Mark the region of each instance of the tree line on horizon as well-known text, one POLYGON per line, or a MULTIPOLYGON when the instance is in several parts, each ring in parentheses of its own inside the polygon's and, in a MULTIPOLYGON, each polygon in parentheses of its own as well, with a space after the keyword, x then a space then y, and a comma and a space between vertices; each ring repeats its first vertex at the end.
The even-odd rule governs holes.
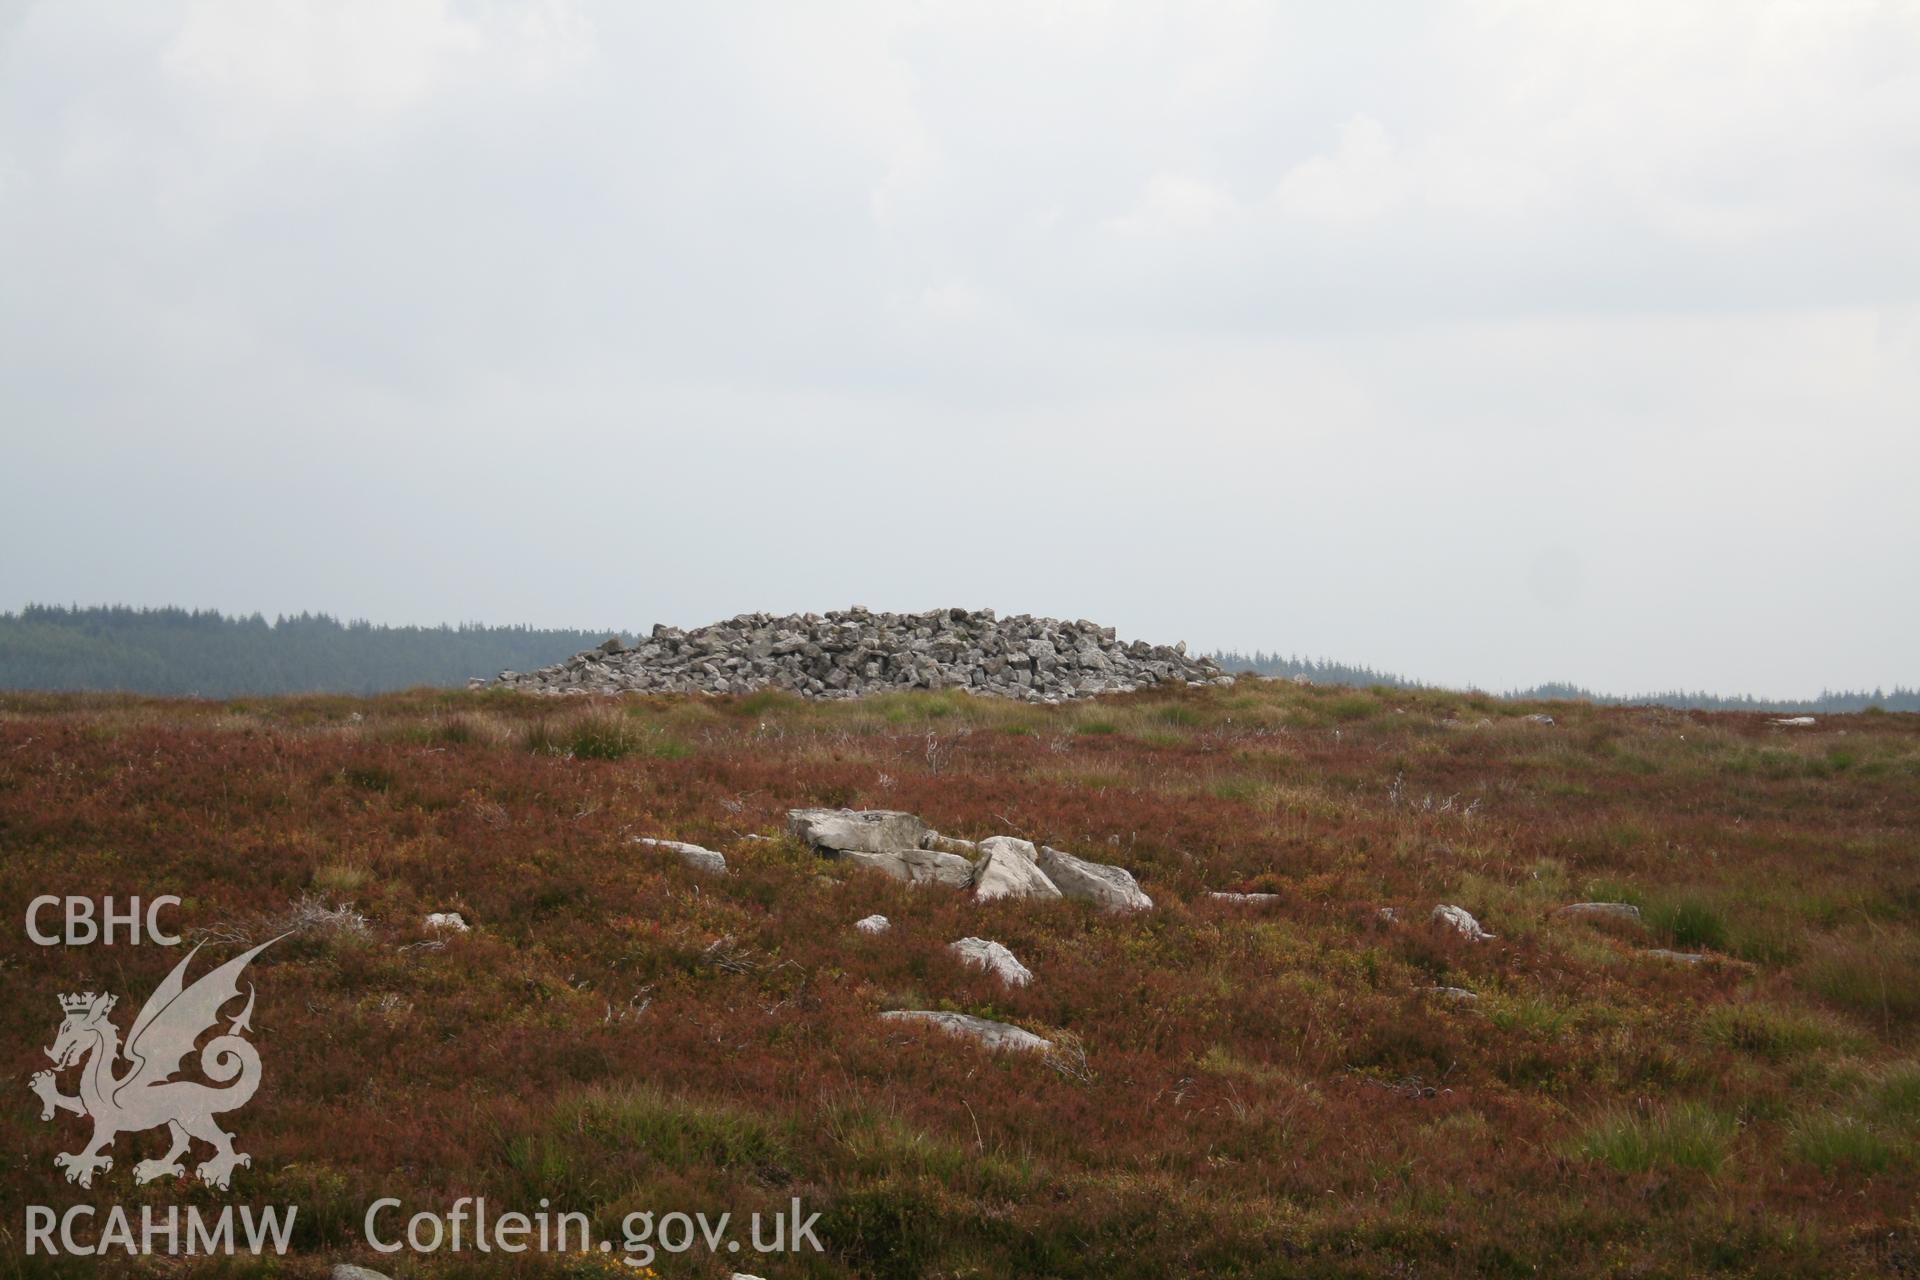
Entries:
MULTIPOLYGON (((1876 708, 1886 711, 1920 711, 1920 690, 1897 686, 1890 691, 1877 688, 1871 691, 1823 691, 1816 699, 1785 700, 1678 690, 1630 695, 1603 694, 1568 682, 1554 682, 1496 693, 1492 696, 1514 701, 1583 701, 1603 705, 1655 705, 1687 709, 1809 714, 1845 714, 1876 708)), ((1291 678, 1304 675, 1315 683, 1412 689, 1442 688, 1391 673, 1319 659, 1307 659, 1256 650, 1252 655, 1222 649, 1209 655, 1225 670, 1291 678)))
MULTIPOLYGON (((472 676, 490 677, 502 670, 528 670, 559 662, 620 632, 469 623, 433 626, 389 626, 310 613, 267 619, 259 613, 230 616, 215 610, 29 604, 17 613, 0 613, 0 690, 108 692, 211 697, 329 692, 367 694, 424 686, 462 686, 472 676)), ((1813 700, 1787 701, 1683 691, 1625 696, 1602 694, 1566 682, 1497 694, 1514 700, 1572 700, 1608 704, 1650 704, 1692 709, 1834 714, 1867 710, 1920 711, 1920 690, 1826 691, 1813 700)), ((1226 670, 1289 677, 1304 675, 1316 683, 1418 689, 1439 687, 1363 666, 1256 651, 1252 654, 1216 650, 1211 656, 1226 670)))
POLYGON ((114 606, 68 607, 30 604, 17 613, 0 613, 0 688, 37 691, 127 692, 158 695, 218 697, 322 692, 368 694, 422 686, 462 686, 472 676, 490 677, 505 669, 526 670, 558 662, 618 632, 486 625, 388 626, 307 613, 268 620, 261 614, 227 616, 216 610, 114 606))

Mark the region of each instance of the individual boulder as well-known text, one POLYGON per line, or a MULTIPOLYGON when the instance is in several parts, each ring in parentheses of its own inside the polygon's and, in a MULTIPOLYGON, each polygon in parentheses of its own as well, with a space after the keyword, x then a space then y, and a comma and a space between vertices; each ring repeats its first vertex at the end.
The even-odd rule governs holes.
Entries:
POLYGON ((1434 922, 1452 930, 1474 941, 1493 940, 1496 936, 1483 929, 1478 921, 1466 910, 1456 905, 1440 904, 1434 908, 1430 918, 1434 922))
POLYGON ((1281 895, 1275 893, 1263 892, 1210 891, 1207 895, 1211 900, 1243 905, 1261 905, 1280 901, 1281 895))
POLYGON ((854 928, 858 931, 871 935, 875 935, 887 932, 891 927, 889 919, 885 915, 874 914, 855 922, 854 928))
POLYGON ((1058 898, 1062 893, 1036 864, 1037 851, 1031 843, 1010 837, 993 837, 980 843, 981 856, 974 866, 972 885, 976 900, 984 901, 1012 897, 1058 898))
POLYGON ((1009 1024, 959 1013, 945 1011, 903 1010, 881 1013, 881 1018, 894 1021, 929 1023, 949 1033, 972 1039, 991 1050, 1044 1051, 1052 1047, 1051 1042, 1026 1030, 1009 1024))
POLYGON ((437 931, 464 933, 469 931, 470 927, 464 920, 463 916, 457 912, 436 912, 427 914, 424 922, 427 928, 437 931))
POLYGON ((985 969, 1012 987, 1024 987, 1031 983, 1033 975, 1005 946, 997 942, 975 937, 966 937, 950 944, 950 948, 968 963, 985 969))
POLYGON ((974 873, 973 863, 963 856, 929 849, 909 848, 874 852, 855 850, 840 852, 839 858, 854 865, 880 871, 896 879, 915 884, 937 883, 956 888, 965 888, 971 883, 974 873))
POLYGON ((978 847, 976 842, 945 835, 930 830, 921 842, 923 848, 960 855, 970 859, 977 856, 978 847))
POLYGON ((1108 911, 1146 910, 1153 906, 1151 898, 1142 891, 1132 875, 1123 868, 1090 861, 1051 847, 1041 846, 1038 853, 1037 865, 1064 897, 1089 901, 1108 911))
POLYGON ((995 836, 979 842, 976 847, 978 857, 997 852, 1001 852, 1018 857, 1030 863, 1038 863, 1038 848, 1033 842, 1008 836, 995 836))
POLYGON ((392 1280, 387 1274, 354 1264, 338 1263, 333 1266, 329 1273, 329 1280, 392 1280))
POLYGON ((918 816, 898 811, 812 808, 790 810, 788 814, 789 831, 816 850, 834 852, 882 852, 919 848, 931 829, 918 816))
POLYGON ((671 840, 642 837, 634 837, 634 843, 670 851, 679 856, 685 864, 699 871, 723 875, 728 870, 724 855, 694 844, 671 840))
POLYGON ((1669 963, 1690 967, 1702 964, 1706 957, 1700 953, 1690 953, 1662 948, 1651 948, 1642 953, 1647 957, 1669 963))

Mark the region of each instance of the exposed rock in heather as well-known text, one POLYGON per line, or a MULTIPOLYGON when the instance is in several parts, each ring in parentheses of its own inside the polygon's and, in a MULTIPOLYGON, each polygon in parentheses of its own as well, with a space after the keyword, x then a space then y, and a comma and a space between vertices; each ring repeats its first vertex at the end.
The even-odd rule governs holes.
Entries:
POLYGON ((1279 894, 1263 892, 1210 891, 1207 896, 1212 900, 1238 904, 1255 905, 1277 902, 1281 899, 1279 894))
POLYGON ((635 837, 633 843, 667 850, 679 856, 683 862, 694 869, 709 873, 724 874, 727 870, 727 864, 722 854, 697 845, 679 841, 641 837, 635 837))
POLYGON ((966 937, 950 944, 950 949, 956 952, 965 962, 984 968, 1009 986, 1024 987, 1031 983, 1033 975, 1013 954, 1009 949, 999 942, 973 937, 966 937))
POLYGON ((976 848, 978 858, 998 853, 1002 853, 1019 858, 1029 863, 1038 863, 1038 847, 1033 842, 1009 836, 993 836, 977 843, 976 848))
POLYGON ((816 850, 879 853, 920 848, 932 830, 915 815, 899 811, 813 808, 790 810, 788 814, 789 831, 816 850))
POLYGON ((1686 966, 1695 966, 1703 963, 1706 957, 1700 953, 1688 953, 1662 948, 1647 949, 1643 954, 1650 958, 1686 966))
POLYGON ((1479 998, 1478 994, 1468 989, 1452 986, 1429 986, 1422 989, 1427 995, 1457 1003, 1476 1003, 1479 998))
POLYGON ((957 854, 917 848, 908 848, 874 852, 851 850, 839 852, 838 858, 855 865, 882 872, 896 879, 915 884, 937 883, 956 888, 966 888, 973 881, 974 867, 970 860, 957 854))
POLYGON ((897 1021, 930 1023, 950 1033, 974 1039, 986 1048, 1027 1051, 1051 1049, 1050 1041, 1013 1025, 959 1013, 943 1011, 904 1010, 881 1013, 881 1018, 897 1021))
POLYGON ((923 848, 960 855, 971 859, 977 856, 978 847, 976 842, 949 836, 930 831, 922 841, 923 848))
POLYGON ((1478 921, 1467 910, 1455 905, 1441 904, 1434 907, 1431 918, 1434 922, 1451 929, 1475 941, 1493 940, 1496 936, 1483 929, 1478 921))
POLYGON ((976 899, 983 901, 1009 897, 1059 898, 1062 893, 1036 864, 1037 851, 1030 842, 1007 837, 993 837, 980 843, 981 857, 974 867, 973 890, 976 899))
POLYGON ((660 625, 631 649, 615 640, 533 673, 502 672, 490 683, 546 694, 741 693, 774 687, 817 698, 846 698, 909 688, 950 688, 1026 701, 1053 702, 1160 685, 1232 683, 1211 658, 1188 656, 1184 642, 1170 647, 1119 641, 1114 629, 1089 622, 1016 615, 1001 620, 992 610, 943 609, 913 614, 879 613, 858 607, 821 615, 749 614, 690 631, 660 625))
POLYGON ((1089 861, 1057 849, 1041 846, 1036 864, 1065 897, 1090 901, 1106 910, 1114 911, 1150 909, 1153 904, 1129 872, 1119 867, 1089 861))
POLYGON ((855 922, 854 929, 866 934, 875 935, 887 932, 892 927, 889 919, 885 915, 874 914, 855 922))
POLYGON ((364 1267, 352 1264, 340 1263, 333 1266, 329 1274, 329 1280, 392 1280, 386 1274, 364 1267))
POLYGON ((463 933, 469 931, 470 927, 459 912, 436 912, 428 914, 425 918, 425 924, 427 928, 438 931, 463 933))

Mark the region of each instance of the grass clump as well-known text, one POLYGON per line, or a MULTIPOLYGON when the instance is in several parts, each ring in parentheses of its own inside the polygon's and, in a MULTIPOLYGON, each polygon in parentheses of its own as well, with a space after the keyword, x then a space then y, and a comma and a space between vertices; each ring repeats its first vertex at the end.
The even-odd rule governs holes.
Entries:
POLYGON ((1920 945, 1862 938, 1855 941, 1833 943, 1803 964, 1800 973, 1801 984, 1834 1006, 1872 1021, 1888 1030, 1920 1022, 1920 945))
POLYGON ((1710 1042, 1731 1049, 1775 1061, 1794 1055, 1833 1047, 1843 1039, 1836 1029, 1820 1019, 1759 1003, 1742 1003, 1722 1006, 1711 1011, 1702 1019, 1703 1036, 1710 1042))
POLYGON ((1699 896, 1684 896, 1650 903, 1643 907, 1644 918, 1653 930, 1667 939, 1671 945, 1683 949, 1725 949, 1728 935, 1727 921, 1719 909, 1699 896))
POLYGON ((1345 723, 1353 723, 1370 719, 1380 710, 1379 704, 1372 696, 1364 694, 1349 694, 1336 697, 1326 703, 1325 710, 1333 719, 1345 723))
POLYGON ((555 1134, 575 1136, 587 1144, 621 1150, 644 1152, 653 1163, 673 1169, 712 1167, 762 1168, 783 1165, 789 1157, 785 1142, 766 1117, 743 1108, 680 1098, 654 1086, 597 1086, 560 1103, 551 1115, 555 1134))
POLYGON ((1881 1118, 1891 1123, 1911 1127, 1920 1133, 1920 1064, 1906 1063, 1889 1069, 1874 1085, 1872 1095, 1874 1109, 1881 1118))
POLYGON ((1794 1125, 1788 1142, 1795 1157, 1830 1174, 1837 1172, 1873 1173, 1882 1172, 1892 1164, 1896 1154, 1895 1147, 1880 1133, 1856 1117, 1823 1113, 1803 1119, 1794 1125))
POLYGON ((329 863, 316 869, 312 878, 312 888, 319 893, 338 895, 354 893, 364 885, 369 877, 365 867, 348 863, 329 863))
POLYGON ((1716 1173, 1726 1160, 1735 1132, 1734 1122, 1716 1110, 1698 1103, 1683 1103, 1648 1115, 1619 1111, 1606 1115, 1584 1133, 1578 1149, 1586 1159, 1602 1162, 1623 1173, 1647 1172, 1657 1168, 1681 1168, 1716 1173))
POLYGON ((618 717, 598 712, 562 721, 540 720, 529 726, 526 732, 525 745, 533 753, 576 759, 619 760, 646 748, 647 738, 645 731, 618 717))

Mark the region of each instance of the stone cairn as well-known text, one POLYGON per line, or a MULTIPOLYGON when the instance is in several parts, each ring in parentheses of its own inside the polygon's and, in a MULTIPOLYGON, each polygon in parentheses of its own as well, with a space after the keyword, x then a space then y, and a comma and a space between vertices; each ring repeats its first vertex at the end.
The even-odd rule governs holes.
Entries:
POLYGON ((978 694, 1047 703, 1155 686, 1232 683, 1210 658, 1189 656, 1184 641, 1171 647, 1120 641, 1111 627, 1022 615, 999 619, 992 610, 945 609, 913 614, 876 613, 857 606, 846 611, 786 616, 752 613, 692 631, 657 625, 647 639, 630 648, 617 637, 558 664, 527 673, 503 671, 491 682, 474 679, 471 687, 500 686, 547 694, 690 693, 730 694, 775 688, 814 698, 849 698, 894 690, 955 688, 978 694))

